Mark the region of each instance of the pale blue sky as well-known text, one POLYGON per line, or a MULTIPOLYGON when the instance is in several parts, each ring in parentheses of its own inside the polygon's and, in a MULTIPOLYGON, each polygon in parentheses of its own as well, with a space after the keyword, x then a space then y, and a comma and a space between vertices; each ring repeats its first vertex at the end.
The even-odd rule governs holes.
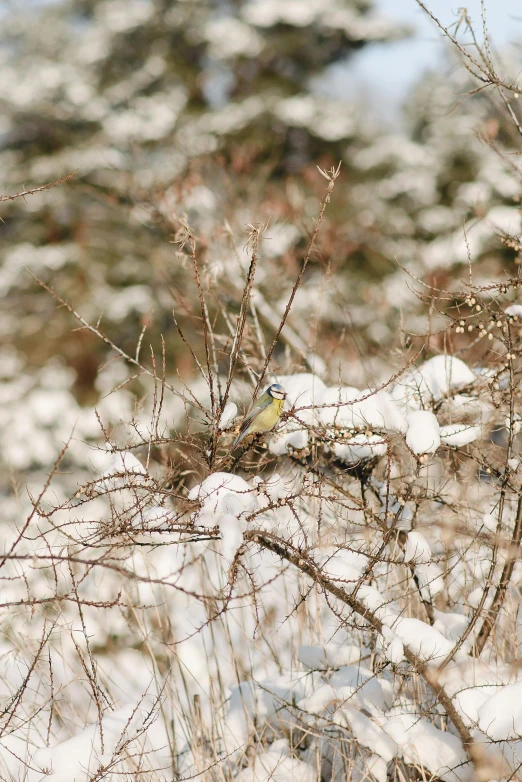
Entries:
MULTIPOLYGON (((444 47, 449 48, 444 41, 440 32, 415 0, 375 0, 376 5, 386 16, 415 28, 414 37, 391 43, 368 45, 349 62, 349 68, 342 64, 331 67, 328 77, 316 85, 320 90, 334 95, 359 96, 368 99, 381 110, 383 115, 396 118, 399 106, 413 84, 427 68, 434 67, 443 60, 444 47)), ((501 52, 507 43, 517 40, 522 42, 522 0, 485 0, 487 21, 492 45, 501 52)), ((459 5, 466 6, 480 39, 482 35, 481 0, 425 0, 425 4, 440 20, 445 26, 454 25, 458 18, 459 5)), ((55 0, 0 0, 0 11, 21 5, 41 4, 55 0)), ((463 25, 458 37, 462 39, 463 25)))
MULTIPOLYGON (((378 46, 365 47, 350 66, 351 76, 364 84, 370 91, 386 101, 394 103, 404 97, 412 83, 428 68, 437 64, 442 58, 444 46, 440 32, 414 0, 377 0, 378 7, 390 18, 402 21, 416 28, 415 38, 378 46)), ((492 45, 500 50, 508 42, 522 39, 522 0, 486 0, 486 16, 492 45)), ((440 20, 447 27, 457 22, 459 6, 466 6, 477 33, 482 38, 481 0, 426 0, 425 4, 440 20)))

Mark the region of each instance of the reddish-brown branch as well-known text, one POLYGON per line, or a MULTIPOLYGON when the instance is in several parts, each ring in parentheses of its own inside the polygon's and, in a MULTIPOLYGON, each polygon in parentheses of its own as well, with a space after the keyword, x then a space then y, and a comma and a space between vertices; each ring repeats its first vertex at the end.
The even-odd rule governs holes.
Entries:
MULTIPOLYGON (((383 624, 367 606, 328 578, 322 573, 319 566, 306 554, 291 546, 289 542, 280 539, 266 532, 253 530, 245 533, 245 538, 272 552, 293 565, 310 578, 323 589, 331 594, 348 606, 371 625, 377 632, 382 633, 383 624)), ((452 700, 438 680, 436 674, 430 670, 428 665, 420 660, 417 655, 405 645, 404 650, 404 656, 430 688, 452 722, 471 761, 476 768, 480 761, 481 753, 479 748, 474 741, 468 728, 455 706, 452 700)))
POLYGON ((500 581, 497 587, 493 601, 491 606, 488 610, 481 627, 474 645, 474 656, 480 656, 495 625, 500 611, 504 602, 515 564, 520 555, 520 547, 522 536, 522 495, 518 502, 515 525, 513 533, 512 544, 508 550, 500 581))
POLYGON ((12 201, 19 198, 23 198, 29 195, 48 190, 52 188, 60 185, 71 179, 76 175, 77 171, 75 171, 53 182, 38 187, 26 189, 15 194, 0 195, 0 202, 7 201, 12 201))

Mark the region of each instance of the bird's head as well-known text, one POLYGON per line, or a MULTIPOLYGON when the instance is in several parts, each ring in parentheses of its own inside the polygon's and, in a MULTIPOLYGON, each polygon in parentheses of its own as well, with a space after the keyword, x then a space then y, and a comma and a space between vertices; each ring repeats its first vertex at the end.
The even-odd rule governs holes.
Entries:
POLYGON ((287 396, 285 391, 283 387, 276 383, 270 386, 266 391, 272 398, 280 400, 284 400, 287 396))

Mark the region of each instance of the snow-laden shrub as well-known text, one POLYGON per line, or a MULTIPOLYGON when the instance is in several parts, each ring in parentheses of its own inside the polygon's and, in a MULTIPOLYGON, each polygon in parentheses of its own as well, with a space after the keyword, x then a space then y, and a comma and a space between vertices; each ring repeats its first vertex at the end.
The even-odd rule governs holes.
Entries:
MULTIPOLYGON (((59 298, 59 302, 124 368, 98 375, 101 403, 96 409, 79 406, 72 392, 72 376, 58 363, 37 374, 21 374, 18 354, 9 351, 2 363, 3 451, 14 475, 1 507, 0 592, 0 774, 8 780, 95 780, 104 778, 163 779, 345 781, 437 778, 451 782, 514 779, 518 773, 520 748, 520 595, 522 524, 520 381, 519 278, 505 278, 448 292, 429 286, 428 304, 446 324, 438 333, 402 334, 396 352, 371 365, 338 355, 319 344, 308 350, 306 322, 291 323, 293 306, 340 169, 320 172, 328 180, 315 231, 281 313, 260 295, 255 274, 260 263, 261 227, 251 224, 244 256, 213 269, 211 258, 200 262, 195 236, 183 221, 177 258, 194 271, 198 310, 186 319, 204 332, 201 356, 175 320, 194 375, 169 368, 163 342, 145 358, 141 348, 145 326, 132 353, 59 298), (271 431, 247 439, 231 452, 244 409, 273 381, 288 392, 280 419, 271 431), (16 481, 26 471, 26 492, 16 481)), ((114 25, 124 24, 115 4, 114 25)), ((390 193, 402 184, 384 182, 390 193)))

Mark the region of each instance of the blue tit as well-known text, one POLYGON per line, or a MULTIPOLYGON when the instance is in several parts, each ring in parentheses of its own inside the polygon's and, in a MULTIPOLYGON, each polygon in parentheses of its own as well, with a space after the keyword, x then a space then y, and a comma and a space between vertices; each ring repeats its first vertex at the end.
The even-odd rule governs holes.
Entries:
POLYGON ((234 443, 232 451, 234 450, 246 436, 250 434, 267 432, 273 429, 279 421, 283 408, 286 397, 286 393, 281 385, 277 384, 271 384, 266 390, 254 403, 244 420, 241 426, 239 434, 234 443))

